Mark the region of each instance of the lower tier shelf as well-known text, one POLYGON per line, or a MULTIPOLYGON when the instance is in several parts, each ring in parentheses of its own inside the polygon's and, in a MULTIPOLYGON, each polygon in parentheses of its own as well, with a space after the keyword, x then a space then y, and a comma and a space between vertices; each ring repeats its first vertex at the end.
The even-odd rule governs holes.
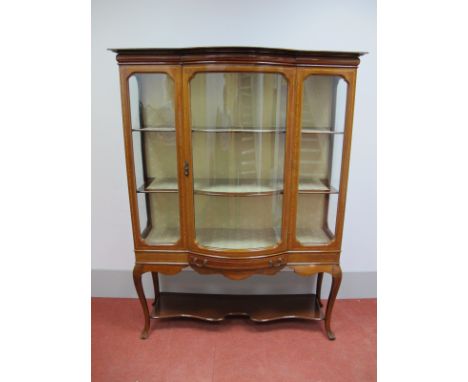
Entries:
POLYGON ((209 321, 222 321, 229 316, 245 316, 256 322, 264 322, 287 319, 324 320, 324 315, 315 294, 275 295, 241 295, 207 294, 175 293, 163 292, 156 302, 151 313, 151 318, 167 318, 182 317, 199 319, 209 321))

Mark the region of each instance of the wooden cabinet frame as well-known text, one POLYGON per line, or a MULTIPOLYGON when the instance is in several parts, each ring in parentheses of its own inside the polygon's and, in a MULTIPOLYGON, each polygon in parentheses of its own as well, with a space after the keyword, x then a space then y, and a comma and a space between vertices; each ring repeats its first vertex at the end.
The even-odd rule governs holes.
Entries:
MULTIPOLYGON (((286 266, 303 276, 318 274, 316 293, 302 297, 296 297, 296 307, 276 297, 285 312, 276 315, 266 314, 268 307, 261 311, 242 304, 234 299, 231 303, 253 320, 262 321, 290 317, 324 320, 328 338, 335 339, 330 327, 331 313, 341 280, 341 269, 339 263, 342 241, 350 156, 356 76, 360 53, 348 52, 314 52, 259 48, 194 48, 190 49, 115 49, 119 63, 126 162, 136 264, 134 270, 134 279, 145 317, 145 326, 141 338, 148 336, 150 318, 189 316, 211 320, 222 319, 233 312, 228 308, 219 309, 220 316, 214 317, 199 307, 209 303, 200 296, 179 296, 159 292, 158 273, 173 275, 187 266, 202 274, 220 273, 232 279, 239 280, 254 274, 275 274, 286 266), (220 250, 197 245, 195 240, 192 141, 190 105, 190 81, 195 74, 213 72, 278 73, 286 79, 288 86, 287 101, 281 241, 277 246, 259 249, 237 250, 220 250), (138 73, 166 73, 174 83, 174 95, 180 230, 180 238, 176 243, 169 245, 150 245, 142 238, 138 212, 137 189, 134 158, 133 135, 130 109, 129 78, 138 73), (301 130, 301 115, 304 80, 311 75, 343 77, 347 84, 346 108, 336 223, 334 240, 326 244, 307 246, 301 245, 296 238, 296 219, 298 190, 301 130), (153 313, 149 313, 141 281, 141 275, 146 272, 152 272, 156 298, 153 313), (320 296, 323 273, 329 273, 332 277, 332 286, 325 314, 322 313, 320 296), (188 311, 177 311, 172 307, 180 305, 180 299, 185 299, 188 311)), ((271 299, 266 297, 253 303, 258 306, 271 299)))

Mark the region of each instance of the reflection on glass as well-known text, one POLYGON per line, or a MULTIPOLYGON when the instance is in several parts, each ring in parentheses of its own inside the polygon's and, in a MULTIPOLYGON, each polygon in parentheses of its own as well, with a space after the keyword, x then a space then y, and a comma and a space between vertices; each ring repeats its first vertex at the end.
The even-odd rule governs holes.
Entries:
POLYGON ((179 200, 177 176, 177 148, 174 120, 174 88, 173 81, 167 74, 155 73, 133 74, 129 79, 131 117, 133 133, 133 145, 135 170, 138 192, 138 206, 140 217, 140 224, 142 236, 148 244, 172 244, 178 241, 180 235, 179 230, 179 200))
POLYGON ((303 86, 302 125, 302 130, 315 130, 339 132, 344 132, 345 105, 346 103, 347 83, 342 77, 334 76, 325 76, 311 75, 305 79, 303 86))
POLYGON ((240 249, 273 247, 279 243, 281 235, 282 202, 287 93, 287 82, 281 74, 251 73, 199 73, 193 77, 190 84, 191 100, 192 142, 196 240, 201 246, 217 248, 240 249))
POLYGON ((279 74, 255 73, 198 73, 190 82, 191 96, 191 117, 193 129, 209 130, 213 129, 242 130, 271 130, 276 131, 285 129, 286 113, 287 84, 285 78, 279 74))
POLYGON ((297 240, 304 245, 327 244, 334 238, 338 195, 340 183, 340 175, 346 105, 347 83, 339 76, 321 76, 311 75, 305 79, 303 86, 303 101, 301 115, 301 133, 298 194, 296 229, 297 240))
POLYGON ((142 230, 141 234, 147 244, 153 245, 170 244, 177 242, 180 236, 179 227, 179 196, 178 192, 172 192, 170 193, 138 193, 138 204, 140 220, 140 226, 142 230))
POLYGON ((304 245, 328 244, 334 237, 337 210, 338 194, 299 194, 297 207, 298 209, 297 219, 296 236, 299 242, 304 245))
POLYGON ((300 158, 299 169, 299 191, 327 191, 336 192, 339 188, 339 181, 343 140, 343 135, 339 134, 301 134, 300 158))
POLYGON ((254 197, 238 196, 227 196, 195 194, 195 211, 196 233, 197 242, 203 246, 208 247, 226 249, 265 248, 274 246, 281 240, 281 221, 282 195, 267 195, 254 197))

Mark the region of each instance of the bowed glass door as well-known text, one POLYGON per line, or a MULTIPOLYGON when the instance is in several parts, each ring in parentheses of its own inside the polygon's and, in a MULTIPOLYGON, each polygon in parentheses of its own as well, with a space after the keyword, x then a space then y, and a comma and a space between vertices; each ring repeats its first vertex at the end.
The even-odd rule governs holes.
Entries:
POLYGON ((285 145, 288 90, 286 77, 279 73, 245 72, 198 72, 192 76, 189 83, 192 154, 195 241, 199 247, 222 250, 261 249, 276 247, 280 244, 282 237, 285 145))

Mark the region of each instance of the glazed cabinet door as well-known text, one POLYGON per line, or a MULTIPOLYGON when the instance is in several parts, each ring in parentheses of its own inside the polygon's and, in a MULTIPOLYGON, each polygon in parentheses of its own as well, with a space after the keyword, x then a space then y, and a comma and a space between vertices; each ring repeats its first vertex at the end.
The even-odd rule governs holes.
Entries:
POLYGON ((290 129, 292 121, 290 116, 295 70, 289 68, 233 65, 225 66, 184 66, 184 88, 186 138, 190 143, 187 156, 191 173, 188 179, 191 195, 189 199, 191 228, 189 238, 192 249, 204 253, 218 252, 242 254, 254 251, 260 253, 272 253, 287 246, 288 215, 287 211, 290 193, 288 169, 290 165, 286 152, 292 136, 290 129))
POLYGON ((325 68, 300 68, 298 72, 297 80, 298 86, 296 152, 295 220, 292 247, 301 248, 329 247, 335 249, 340 249, 343 221, 351 135, 352 113, 353 106, 355 74, 354 70, 325 68))
POLYGON ((138 66, 134 67, 121 67, 121 78, 127 161, 127 167, 134 236, 136 248, 183 248, 182 226, 183 220, 181 209, 183 203, 179 178, 182 135, 180 121, 177 111, 180 106, 180 92, 181 70, 179 66, 138 66))

